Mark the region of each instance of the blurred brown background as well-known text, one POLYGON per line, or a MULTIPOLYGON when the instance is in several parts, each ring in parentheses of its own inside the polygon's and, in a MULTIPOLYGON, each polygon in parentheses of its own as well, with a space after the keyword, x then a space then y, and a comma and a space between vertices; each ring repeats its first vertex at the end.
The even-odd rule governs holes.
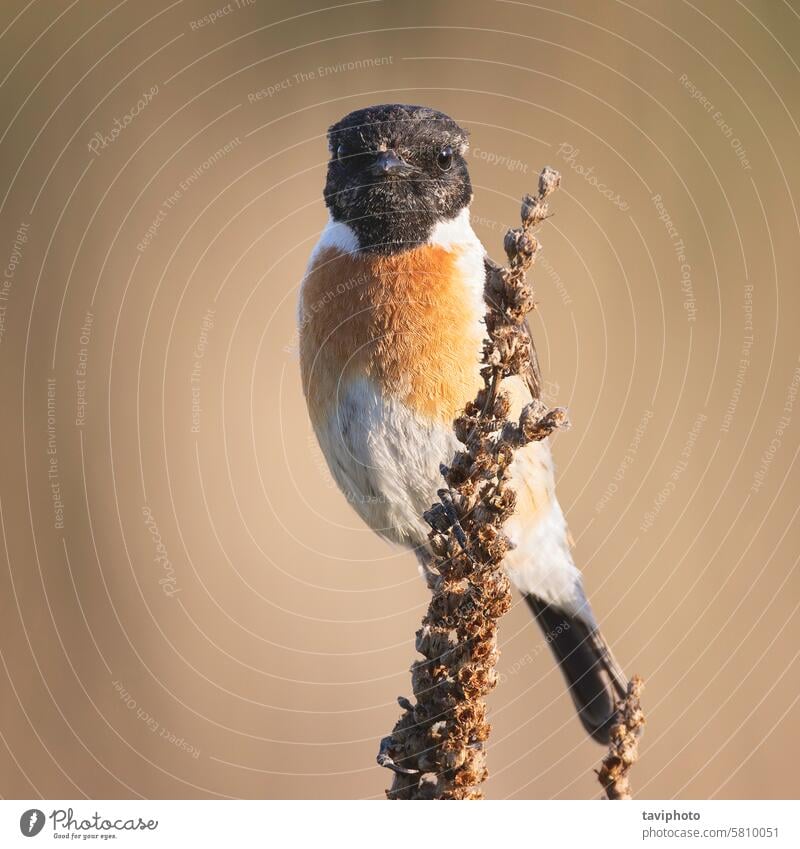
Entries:
MULTIPOLYGON (((471 130, 475 228, 495 256, 542 164, 551 164, 565 175, 535 277, 540 305, 535 331, 551 398, 569 407, 575 427, 555 442, 560 492, 595 609, 625 669, 646 677, 647 734, 634 782, 639 797, 794 797, 800 788, 795 763, 800 728, 797 453, 800 448, 798 238, 800 6, 795 2, 454 2, 293 2, 6 0, 0 22, 2 95, 0 342, 2 552, 0 556, 0 794, 5 797, 380 797, 390 777, 374 764, 379 739, 394 725, 427 595, 412 557, 372 537, 333 485, 309 428, 299 382, 294 322, 298 283, 326 216, 321 199, 327 126, 346 112, 377 101, 423 102, 446 111, 471 130)), ((597 797, 594 769, 603 751, 584 737, 554 663, 519 602, 502 627, 502 684, 492 696, 489 797, 597 797)))

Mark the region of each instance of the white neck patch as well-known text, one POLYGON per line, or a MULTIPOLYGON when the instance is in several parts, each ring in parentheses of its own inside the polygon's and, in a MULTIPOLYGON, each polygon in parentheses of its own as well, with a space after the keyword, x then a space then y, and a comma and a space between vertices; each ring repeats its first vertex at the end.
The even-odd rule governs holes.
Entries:
POLYGON ((454 247, 474 246, 480 243, 470 224, 469 207, 464 207, 455 218, 440 221, 435 225, 427 242, 431 245, 435 245, 450 250, 454 247))
POLYGON ((322 232, 312 254, 312 261, 319 252, 328 248, 333 248, 342 253, 349 254, 357 252, 360 246, 358 238, 355 232, 347 223, 334 221, 330 215, 328 221, 322 232))
MULTIPOLYGON (((471 226, 469 208, 465 207, 454 218, 439 221, 434 227, 426 243, 451 250, 455 247, 478 247, 483 250, 480 241, 471 226)), ((330 216, 312 255, 312 262, 318 252, 331 247, 342 253, 349 254, 358 252, 360 248, 359 238, 355 231, 346 223, 334 221, 330 216)))

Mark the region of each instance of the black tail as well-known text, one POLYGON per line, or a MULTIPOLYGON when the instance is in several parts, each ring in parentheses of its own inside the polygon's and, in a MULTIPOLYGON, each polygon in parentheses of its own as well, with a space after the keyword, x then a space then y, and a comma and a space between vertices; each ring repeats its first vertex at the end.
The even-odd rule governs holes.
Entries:
POLYGON ((628 682, 598 630, 590 627, 580 619, 569 615, 532 595, 525 595, 526 600, 545 634, 565 677, 580 719, 589 734, 600 743, 608 743, 610 729, 614 722, 616 698, 626 695, 628 682))

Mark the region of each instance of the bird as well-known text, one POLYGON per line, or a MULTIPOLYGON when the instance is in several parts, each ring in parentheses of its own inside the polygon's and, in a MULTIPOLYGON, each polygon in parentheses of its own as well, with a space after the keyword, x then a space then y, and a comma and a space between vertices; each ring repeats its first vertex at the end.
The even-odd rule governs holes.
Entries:
MULTIPOLYGON (((484 283, 492 261, 469 223, 473 192, 468 166, 469 135, 454 119, 432 107, 391 103, 354 110, 329 127, 327 173, 323 194, 329 217, 311 253, 300 287, 298 317, 300 373, 311 424, 333 478, 361 518, 381 537, 415 551, 421 571, 431 585, 435 569, 424 516, 442 487, 441 468, 460 449, 452 423, 483 384, 480 369, 485 327, 484 283)), ((502 565, 540 625, 562 671, 579 718, 592 740, 607 744, 615 720, 617 699, 625 696, 628 681, 601 634, 572 555, 572 541, 555 490, 554 464, 548 440, 519 449, 511 466, 511 482, 517 496, 516 509, 504 528, 512 546, 502 565)), ((540 393, 540 372, 534 349, 529 372, 503 381, 515 414, 540 393)))

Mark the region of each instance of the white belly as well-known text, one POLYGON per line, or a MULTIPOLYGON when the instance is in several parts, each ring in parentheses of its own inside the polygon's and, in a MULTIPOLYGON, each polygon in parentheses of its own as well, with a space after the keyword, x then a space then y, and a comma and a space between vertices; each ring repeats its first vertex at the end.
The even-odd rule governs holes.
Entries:
POLYGON ((438 466, 451 460, 459 445, 452 430, 418 417, 397 399, 382 396, 379 389, 367 378, 359 378, 342 387, 334 413, 328 416, 323 432, 316 433, 332 473, 350 503, 373 530, 389 540, 412 546, 424 545, 429 529, 421 515, 436 499, 436 492, 444 483, 438 466))
MULTIPOLYGON (((421 514, 438 500, 437 492, 444 484, 439 464, 449 463, 460 446, 451 428, 419 418, 398 400, 381 396, 379 389, 365 377, 342 386, 335 414, 328 417, 324 432, 316 433, 333 475, 351 505, 374 531, 390 541, 415 548, 426 546, 429 529, 421 514)), ((568 609, 582 602, 579 587, 580 575, 572 560, 564 517, 554 493, 553 466, 548 442, 536 442, 519 451, 512 467, 512 483, 518 495, 518 508, 505 527, 513 546, 504 563, 517 588, 568 609)))

